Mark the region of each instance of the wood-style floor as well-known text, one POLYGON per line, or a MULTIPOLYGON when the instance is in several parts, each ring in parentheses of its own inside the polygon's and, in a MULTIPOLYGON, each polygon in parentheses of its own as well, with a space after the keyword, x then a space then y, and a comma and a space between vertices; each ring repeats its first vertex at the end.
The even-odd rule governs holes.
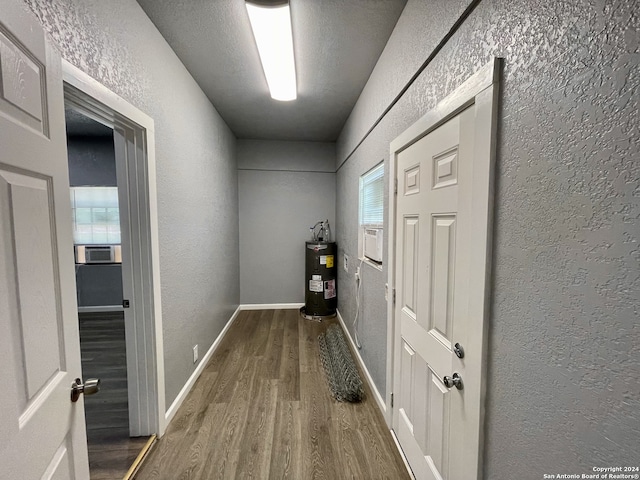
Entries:
POLYGON ((91 378, 101 378, 100 390, 97 394, 84 397, 85 404, 90 472, 92 480, 121 480, 147 441, 148 437, 129 438, 129 431, 126 355, 124 316, 122 311, 112 313, 101 313, 79 314, 79 320, 83 376, 85 380, 91 378))
POLYGON ((136 480, 161 479, 372 479, 406 479, 410 478, 369 389, 365 400, 358 404, 339 403, 331 397, 319 356, 317 336, 330 325, 330 321, 319 323, 302 319, 297 310, 241 311, 161 439, 147 458, 136 476, 136 480))

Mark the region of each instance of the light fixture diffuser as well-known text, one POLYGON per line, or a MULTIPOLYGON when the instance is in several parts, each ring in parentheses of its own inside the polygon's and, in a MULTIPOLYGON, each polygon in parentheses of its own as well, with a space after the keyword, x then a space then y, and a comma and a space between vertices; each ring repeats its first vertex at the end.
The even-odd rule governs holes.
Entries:
POLYGON ((288 3, 275 6, 262 6, 247 2, 246 6, 268 86, 273 99, 283 101, 295 100, 297 96, 297 89, 290 10, 288 3))

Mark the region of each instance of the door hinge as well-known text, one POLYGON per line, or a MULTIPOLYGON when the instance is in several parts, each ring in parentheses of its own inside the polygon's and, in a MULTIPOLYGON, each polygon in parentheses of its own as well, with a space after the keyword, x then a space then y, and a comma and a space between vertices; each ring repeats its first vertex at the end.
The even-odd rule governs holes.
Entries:
POLYGON ((396 194, 397 196, 398 188, 398 180, 396 177, 394 187, 394 194, 396 194))
POLYGON ((391 408, 393 408, 394 404, 394 395, 395 394, 391 393, 391 408))
POLYGON ((396 300, 396 290, 394 287, 392 290, 392 301, 395 306, 396 300))

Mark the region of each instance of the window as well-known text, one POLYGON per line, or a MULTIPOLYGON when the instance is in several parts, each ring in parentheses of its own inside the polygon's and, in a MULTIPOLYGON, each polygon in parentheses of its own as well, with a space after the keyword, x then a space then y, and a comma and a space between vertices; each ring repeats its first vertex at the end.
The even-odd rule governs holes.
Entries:
POLYGON ((74 244, 120 244, 121 240, 118 197, 118 187, 71 187, 71 201, 74 244))
POLYGON ((384 209, 384 163, 382 162, 360 177, 360 199, 359 232, 359 257, 376 263, 381 266, 382 260, 383 213, 384 209))

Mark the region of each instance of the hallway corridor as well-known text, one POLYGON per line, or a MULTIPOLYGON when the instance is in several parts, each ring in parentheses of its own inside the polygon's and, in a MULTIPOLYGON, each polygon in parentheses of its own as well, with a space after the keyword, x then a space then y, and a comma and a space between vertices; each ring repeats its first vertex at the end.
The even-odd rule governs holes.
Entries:
POLYGON ((148 457, 135 478, 139 480, 156 479, 223 479, 272 478, 309 479, 314 478, 399 479, 410 478, 368 387, 366 399, 360 404, 337 403, 330 395, 318 353, 317 336, 335 320, 318 323, 301 319, 297 310, 264 310, 260 311, 242 311, 230 329, 165 433, 148 457))

